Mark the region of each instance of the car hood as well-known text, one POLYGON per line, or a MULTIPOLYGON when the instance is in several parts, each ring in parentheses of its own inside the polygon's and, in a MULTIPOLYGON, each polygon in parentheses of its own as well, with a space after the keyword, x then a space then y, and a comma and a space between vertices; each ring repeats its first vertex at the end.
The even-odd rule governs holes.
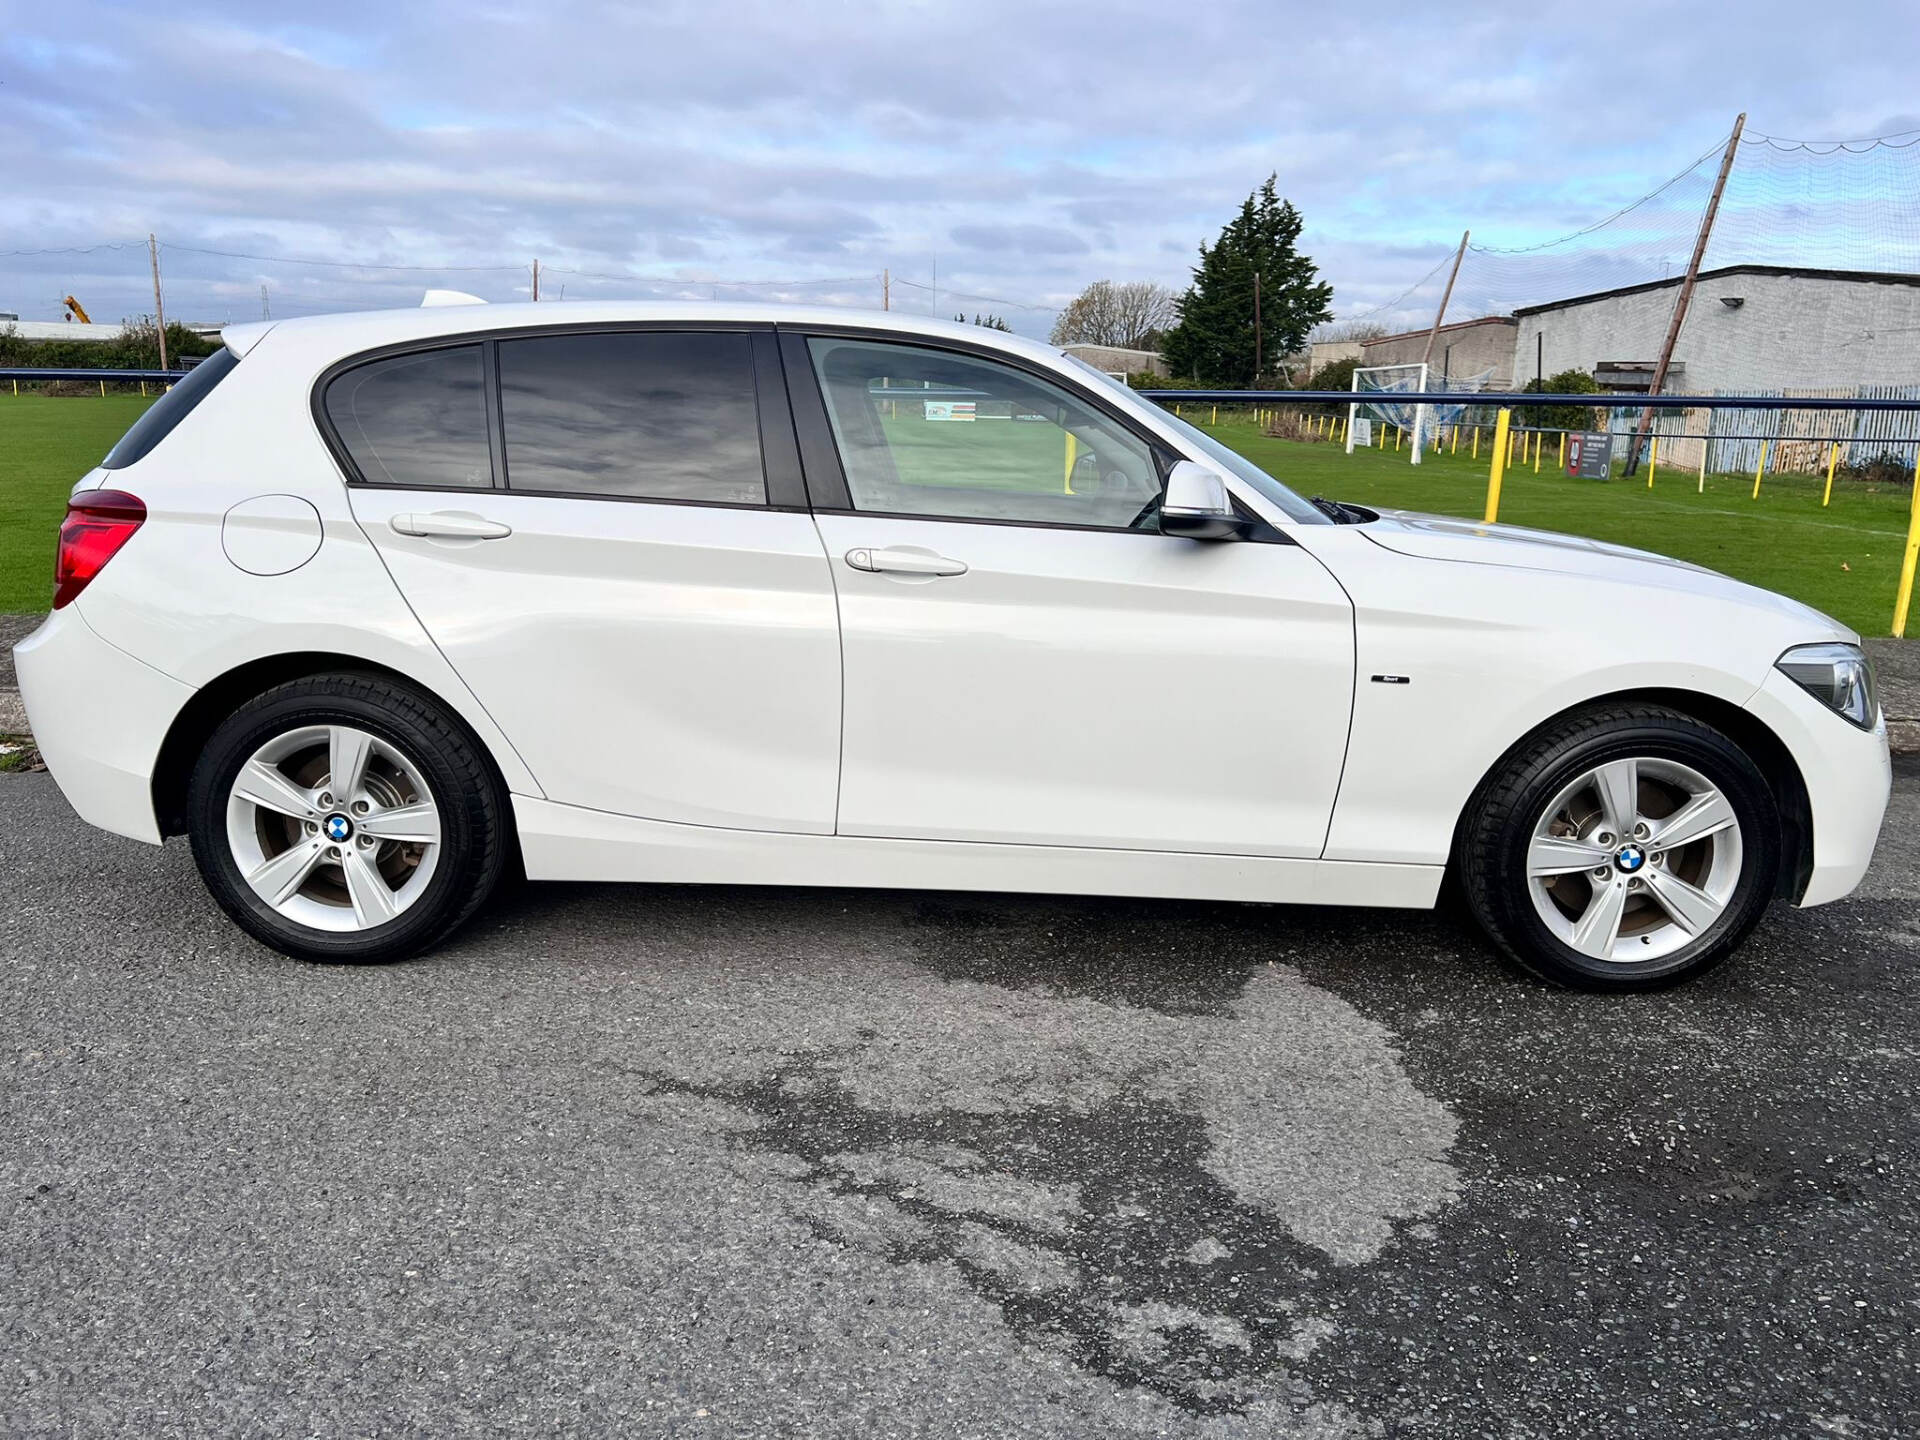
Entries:
POLYGON ((1658 587, 1763 609, 1804 622, 1836 637, 1859 639, 1850 630, 1805 604, 1690 563, 1650 552, 1577 536, 1405 511, 1381 511, 1378 520, 1357 528, 1377 545, 1400 554, 1430 560, 1498 566, 1609 580, 1641 587, 1658 587))

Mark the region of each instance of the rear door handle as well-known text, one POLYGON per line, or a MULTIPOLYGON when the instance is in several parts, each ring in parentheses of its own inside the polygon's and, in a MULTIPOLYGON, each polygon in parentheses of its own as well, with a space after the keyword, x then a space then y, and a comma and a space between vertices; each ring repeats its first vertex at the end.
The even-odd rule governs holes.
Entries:
POLYGON ((509 526, 465 512, 434 512, 425 514, 406 513, 394 515, 388 523, 394 532, 407 536, 470 539, 494 539, 508 537, 512 532, 509 526))
POLYGON ((846 553, 846 561, 852 568, 875 573, 893 573, 928 576, 957 576, 967 572, 968 567, 964 562, 921 550, 888 548, 882 549, 857 548, 846 553))

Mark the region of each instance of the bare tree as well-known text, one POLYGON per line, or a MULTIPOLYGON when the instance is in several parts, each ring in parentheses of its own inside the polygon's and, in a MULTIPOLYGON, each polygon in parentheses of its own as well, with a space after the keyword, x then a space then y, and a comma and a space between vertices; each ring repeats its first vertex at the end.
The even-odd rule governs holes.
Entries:
POLYGON ((1050 335, 1053 344, 1090 344, 1139 349, 1156 349, 1158 336, 1176 320, 1175 297, 1168 288, 1146 281, 1118 284, 1100 279, 1087 287, 1060 315, 1050 335))
POLYGON ((1362 319, 1330 321, 1311 332, 1309 338, 1316 342, 1367 342, 1385 337, 1389 332, 1388 326, 1378 321, 1362 319))

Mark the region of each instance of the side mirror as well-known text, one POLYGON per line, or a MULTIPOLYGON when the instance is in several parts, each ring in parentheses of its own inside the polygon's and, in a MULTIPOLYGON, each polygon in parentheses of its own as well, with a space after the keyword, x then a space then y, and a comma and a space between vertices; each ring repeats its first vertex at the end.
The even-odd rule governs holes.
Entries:
POLYGON ((1190 460, 1181 460, 1172 467, 1159 515, 1161 533, 1199 540, 1218 540, 1241 537, 1249 527, 1248 522, 1235 511, 1224 478, 1218 473, 1190 460))

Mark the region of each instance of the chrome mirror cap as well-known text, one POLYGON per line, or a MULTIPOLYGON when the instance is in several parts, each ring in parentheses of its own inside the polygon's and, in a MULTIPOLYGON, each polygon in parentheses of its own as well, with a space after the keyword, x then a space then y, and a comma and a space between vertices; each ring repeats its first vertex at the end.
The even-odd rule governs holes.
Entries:
POLYGON ((1224 477, 1217 472, 1191 460, 1181 460, 1174 465, 1169 475, 1160 514, 1162 533, 1196 539, 1224 539, 1237 537, 1245 532, 1247 523, 1234 508, 1224 477))

